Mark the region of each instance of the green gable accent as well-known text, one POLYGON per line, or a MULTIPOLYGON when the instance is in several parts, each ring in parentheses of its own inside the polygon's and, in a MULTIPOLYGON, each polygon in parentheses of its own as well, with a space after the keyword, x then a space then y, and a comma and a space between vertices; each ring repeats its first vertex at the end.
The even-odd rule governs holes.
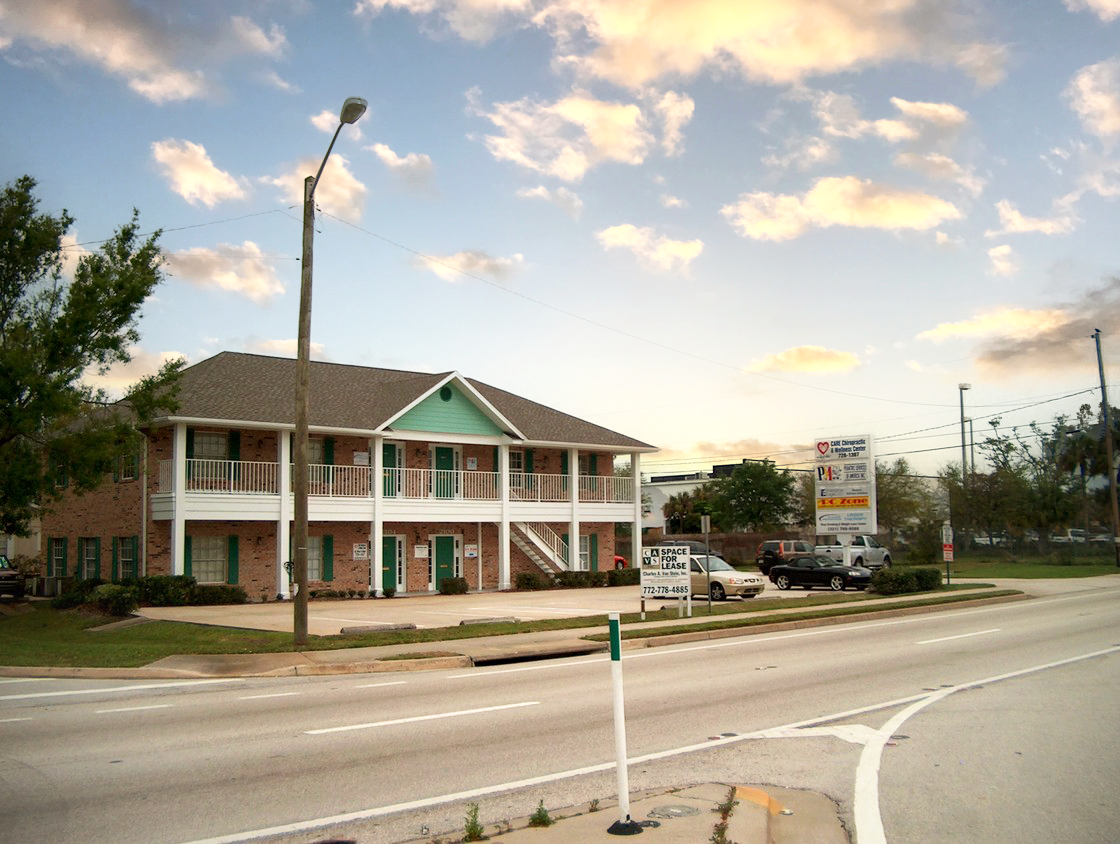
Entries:
POLYGON ((421 431, 464 434, 493 435, 501 434, 500 430, 476 404, 455 386, 446 385, 393 422, 392 427, 397 430, 421 431))

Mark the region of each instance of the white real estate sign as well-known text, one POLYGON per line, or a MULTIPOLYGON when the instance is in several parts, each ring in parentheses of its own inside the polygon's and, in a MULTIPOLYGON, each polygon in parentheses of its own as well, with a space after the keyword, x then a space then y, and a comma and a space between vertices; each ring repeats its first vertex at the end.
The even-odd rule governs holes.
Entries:
POLYGON ((688 598, 690 593, 689 546, 658 546, 643 548, 640 574, 641 596, 645 598, 688 598))
POLYGON ((877 521, 874 460, 871 435, 857 435, 832 438, 821 438, 816 441, 815 513, 817 534, 874 534, 878 532, 877 521))

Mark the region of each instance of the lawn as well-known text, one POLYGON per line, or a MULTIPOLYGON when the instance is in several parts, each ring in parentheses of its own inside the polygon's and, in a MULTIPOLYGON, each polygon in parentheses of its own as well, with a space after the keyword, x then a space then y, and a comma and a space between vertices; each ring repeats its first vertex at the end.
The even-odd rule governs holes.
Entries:
MULTIPOLYGON (((0 666, 138 667, 175 654, 229 654, 292 652, 292 634, 160 621, 98 630, 114 619, 80 610, 53 610, 47 601, 22 605, 22 611, 0 614, 0 666)), ((448 642, 460 639, 549 630, 607 627, 607 615, 510 623, 492 623, 339 636, 312 636, 304 650, 326 650, 414 643, 448 642)), ((729 625, 751 625, 776 620, 775 610, 791 608, 790 601, 779 599, 714 602, 711 615, 729 625)), ((808 596, 798 602, 799 618, 824 616, 861 610, 868 611, 875 607, 858 607, 877 596, 860 593, 837 594, 829 592, 808 596)), ((646 612, 647 622, 677 619, 677 608, 646 612)), ((707 601, 693 600, 694 618, 708 615, 707 601)), ((623 615, 622 624, 631 625, 642 620, 637 612, 623 615)), ((929 597, 932 601, 960 599, 949 594, 929 597)), ((956 583, 947 593, 964 587, 956 583)))

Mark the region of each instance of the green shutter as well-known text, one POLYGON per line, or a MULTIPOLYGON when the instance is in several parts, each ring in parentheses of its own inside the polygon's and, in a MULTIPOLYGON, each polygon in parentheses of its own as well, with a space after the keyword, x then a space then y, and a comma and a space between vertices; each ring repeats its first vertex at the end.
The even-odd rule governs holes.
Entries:
POLYGON ((186 455, 187 459, 192 459, 194 455, 194 430, 189 428, 187 429, 186 436, 186 455))
POLYGON ((102 570, 101 565, 101 542, 100 537, 93 538, 95 555, 95 578, 101 579, 102 570))
POLYGON ((184 539, 184 573, 187 577, 192 575, 191 537, 188 534, 184 539))
POLYGON ((599 571, 598 548, 598 533, 591 533, 589 541, 589 551, 590 559, 589 564, 590 570, 595 572, 599 571))
POLYGON ((592 476, 598 476, 597 465, 597 453, 592 452, 589 456, 589 474, 592 476))
POLYGON ((569 457, 568 452, 566 449, 561 452, 561 475, 567 475, 569 471, 569 457))
POLYGON ((111 573, 111 580, 116 583, 119 579, 119 561, 118 548, 119 542, 118 538, 114 536, 111 540, 112 566, 111 573))
POLYGON ((238 537, 231 534, 228 538, 227 577, 227 583, 235 585, 238 583, 239 575, 239 552, 238 537))
POLYGON ((500 472, 500 449, 497 447, 493 447, 493 471, 496 473, 500 472))
POLYGON ((525 449, 523 455, 523 472, 527 474, 532 474, 534 471, 533 449, 525 449))
POLYGON ((325 535, 322 539, 322 553, 323 557, 322 566, 322 579, 325 581, 333 581, 333 535, 325 535))
POLYGON ((569 534, 567 533, 562 534, 562 539, 567 550, 567 556, 566 560, 571 568, 573 559, 578 559, 578 546, 576 550, 577 557, 573 558, 571 546, 569 542, 569 534))
POLYGON ((62 569, 61 573, 55 573, 59 576, 66 577, 68 573, 68 538, 61 538, 62 548, 62 569))
POLYGON ((240 461, 240 431, 229 431, 227 438, 227 443, 228 459, 232 461, 240 461))
POLYGON ((138 579, 140 570, 139 559, 139 537, 135 535, 129 538, 131 544, 132 554, 132 562, 129 577, 134 579, 138 579))
POLYGON ((325 437, 323 450, 324 456, 324 463, 327 465, 334 465, 334 437, 325 437))

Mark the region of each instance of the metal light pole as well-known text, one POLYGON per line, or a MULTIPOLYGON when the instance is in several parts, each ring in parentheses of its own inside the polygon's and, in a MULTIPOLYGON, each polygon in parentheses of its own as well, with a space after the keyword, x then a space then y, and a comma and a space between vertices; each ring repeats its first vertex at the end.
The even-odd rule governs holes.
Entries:
POLYGON ((1095 329, 1093 337, 1095 339, 1100 379, 1103 412, 1105 429, 1106 456, 1108 467, 1113 539, 1117 567, 1120 567, 1120 513, 1118 506, 1116 467, 1114 461, 1113 436, 1112 432, 1111 411, 1108 398, 1104 373, 1100 339, 1101 335, 1100 329, 1095 329))
POLYGON ((339 124, 316 175, 307 177, 304 183, 304 202, 301 280, 296 372, 294 453, 293 458, 294 529, 293 536, 295 596, 293 602, 294 611, 293 632, 295 646, 307 645, 308 638, 307 550, 308 540, 308 421, 314 215, 314 191, 343 125, 355 123, 366 112, 367 102, 360 98, 348 98, 342 107, 339 124))
POLYGON ((971 389, 971 385, 967 383, 961 383, 958 385, 960 397, 961 444, 962 462, 962 487, 965 482, 967 463, 965 427, 966 418, 964 414, 963 393, 967 390, 971 389))

